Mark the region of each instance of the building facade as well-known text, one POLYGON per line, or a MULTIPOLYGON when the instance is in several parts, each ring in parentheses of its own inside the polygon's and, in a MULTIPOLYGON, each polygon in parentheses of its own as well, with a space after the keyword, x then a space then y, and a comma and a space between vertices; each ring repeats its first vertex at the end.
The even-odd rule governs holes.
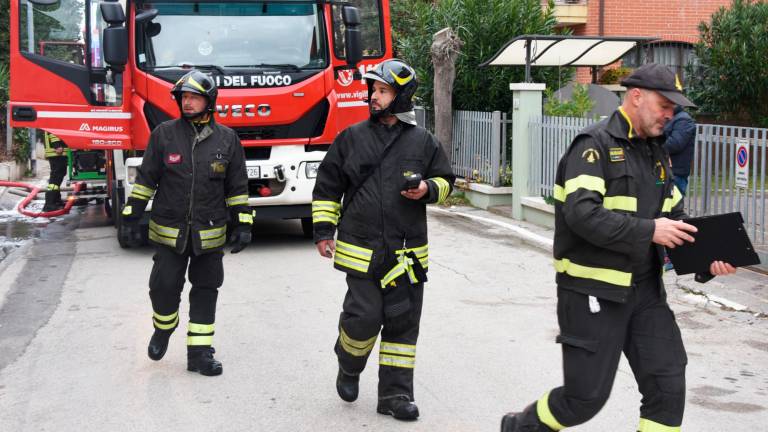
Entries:
MULTIPOLYGON (((660 39, 634 50, 623 57, 620 64, 630 67, 634 67, 651 62, 667 64, 684 77, 686 64, 692 60, 693 45, 699 40, 699 24, 710 20, 711 15, 721 7, 729 7, 731 0, 555 0, 555 14, 558 20, 558 26, 569 27, 575 36, 632 36, 655 37, 660 39)), ((579 68, 576 79, 580 82, 591 82, 592 76, 590 68, 579 68)), ((618 63, 608 67, 616 67, 618 63)))

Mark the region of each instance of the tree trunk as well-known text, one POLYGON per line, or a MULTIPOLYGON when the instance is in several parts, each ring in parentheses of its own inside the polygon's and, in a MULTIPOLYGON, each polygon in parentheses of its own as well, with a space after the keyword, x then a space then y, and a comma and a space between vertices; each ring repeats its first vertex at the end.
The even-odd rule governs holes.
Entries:
POLYGON ((452 93, 456 72, 455 63, 463 43, 451 28, 445 28, 434 34, 431 49, 431 56, 434 69, 434 109, 435 135, 440 142, 449 160, 453 159, 451 147, 452 139, 452 93))

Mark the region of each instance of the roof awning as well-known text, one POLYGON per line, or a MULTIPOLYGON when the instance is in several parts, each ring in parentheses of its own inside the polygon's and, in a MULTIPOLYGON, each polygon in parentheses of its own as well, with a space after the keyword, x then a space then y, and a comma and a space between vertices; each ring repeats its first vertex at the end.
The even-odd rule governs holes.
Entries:
POLYGON ((526 82, 530 82, 530 66, 554 66, 569 67, 584 66, 588 67, 603 66, 616 62, 625 54, 639 44, 657 40, 657 38, 645 37, 605 37, 550 35, 522 35, 511 40, 489 60, 479 66, 526 66, 526 82))

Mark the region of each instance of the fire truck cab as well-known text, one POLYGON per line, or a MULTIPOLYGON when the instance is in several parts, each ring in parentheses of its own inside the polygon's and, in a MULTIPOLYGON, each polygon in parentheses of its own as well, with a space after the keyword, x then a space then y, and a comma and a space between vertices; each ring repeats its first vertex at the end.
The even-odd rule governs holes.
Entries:
MULTIPOLYGON (((11 55, 10 109, 12 127, 38 128, 57 135, 72 149, 105 151, 108 196, 105 207, 117 227, 121 227, 119 210, 130 192, 151 132, 160 122, 179 117, 178 108, 169 91, 177 80, 193 67, 210 74, 219 86, 215 120, 236 130, 244 148, 249 180, 249 205, 255 209, 257 218, 300 218, 305 235, 311 235, 311 195, 318 166, 339 131, 367 117, 367 89, 360 75, 392 55, 388 0, 199 0, 10 0, 11 55)), ((125 245, 119 228, 118 239, 125 245)))

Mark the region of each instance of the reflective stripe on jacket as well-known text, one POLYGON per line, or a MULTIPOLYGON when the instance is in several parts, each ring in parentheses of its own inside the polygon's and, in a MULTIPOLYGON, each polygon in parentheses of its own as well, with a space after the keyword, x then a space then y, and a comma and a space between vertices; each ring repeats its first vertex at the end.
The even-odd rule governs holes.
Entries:
POLYGON ((67 157, 69 150, 64 142, 60 138, 53 134, 46 132, 44 134, 44 158, 57 157, 67 157), (55 151, 59 148, 64 148, 64 150, 60 155, 55 151))

